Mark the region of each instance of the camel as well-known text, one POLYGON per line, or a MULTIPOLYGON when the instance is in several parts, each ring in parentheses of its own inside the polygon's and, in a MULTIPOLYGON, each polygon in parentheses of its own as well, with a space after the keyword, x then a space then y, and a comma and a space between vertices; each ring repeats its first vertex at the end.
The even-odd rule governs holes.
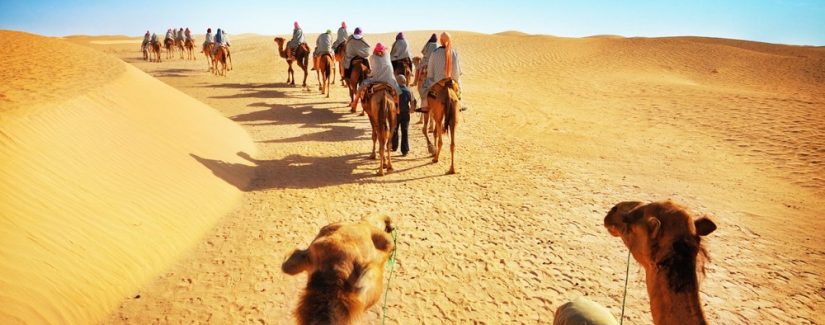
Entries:
MULTIPOLYGON (((433 164, 438 162, 443 143, 442 136, 443 133, 449 131, 451 140, 450 146, 451 156, 451 163, 447 174, 455 174, 455 136, 460 104, 458 97, 458 86, 457 82, 451 79, 445 79, 433 85, 430 89, 428 96, 428 116, 432 117, 434 123, 435 131, 432 143, 426 130, 426 121, 424 128, 424 134, 427 141, 428 147, 432 147, 434 141, 433 164)), ((424 119, 427 120, 427 115, 424 119)))
POLYGON ((209 68, 209 71, 212 71, 213 65, 213 56, 212 51, 215 45, 214 43, 206 43, 203 47, 203 53, 206 57, 209 68))
POLYGON ((194 45, 194 40, 190 38, 186 40, 184 45, 187 53, 187 59, 190 60, 195 60, 194 49, 195 43, 194 45))
MULTIPOLYGON (((363 58, 355 57, 351 62, 350 69, 350 73, 347 77, 347 84, 352 102, 357 91, 358 85, 366 78, 369 73, 369 69, 363 58)), ((351 112, 355 114, 356 109, 352 107, 351 112)), ((365 112, 367 107, 364 107, 365 112)), ((363 111, 361 115, 364 115, 363 111)))
MULTIPOLYGON (((422 71, 416 70, 415 71, 414 80, 411 86, 416 86, 420 84, 421 72, 422 71)), ((413 66, 416 67, 420 67, 421 62, 423 58, 419 56, 415 56, 412 60, 413 66)))
POLYGON ((316 70, 316 74, 318 78, 321 94, 326 94, 326 98, 330 98, 329 89, 331 81, 330 75, 335 69, 334 65, 334 61, 331 55, 329 53, 321 55, 318 66, 316 70))
POLYGON ((362 106, 367 113, 372 127, 372 138, 373 146, 370 158, 375 160, 376 156, 376 141, 380 158, 378 175, 383 176, 385 169, 389 172, 393 170, 391 160, 390 149, 392 136, 397 124, 397 116, 398 112, 391 86, 383 83, 379 83, 371 86, 367 91, 362 102, 362 106))
POLYGON ((622 202, 614 206, 604 218, 604 225, 612 236, 620 237, 636 261, 644 268, 647 288, 651 306, 651 312, 654 324, 707 324, 699 295, 699 279, 697 272, 704 274, 704 262, 707 258, 707 252, 702 243, 702 238, 717 230, 717 225, 706 216, 695 218, 684 208, 670 201, 663 201, 646 204, 639 202, 622 202))
POLYGON ((157 42, 151 42, 147 47, 151 48, 150 49, 150 62, 154 61, 155 62, 161 62, 161 46, 160 42, 155 41, 157 42), (154 56, 154 60, 152 60, 152 56, 154 56))
MULTIPOLYGON (((308 45, 305 43, 301 43, 296 49, 294 56, 294 60, 297 61, 298 66, 303 70, 304 74, 302 87, 306 88, 307 70, 310 53, 308 45)), ((292 67, 293 59, 288 58, 287 52, 284 46, 285 39, 281 37, 277 37, 273 40, 278 44, 279 55, 287 61, 289 67, 288 72, 287 85, 295 85, 294 72, 292 67)))
POLYGON ((167 59, 172 59, 173 57, 174 43, 175 43, 173 39, 169 38, 166 38, 164 41, 165 48, 167 52, 167 59))
MULTIPOLYGON (((339 44, 334 51, 335 53, 335 60, 337 63, 338 71, 341 78, 341 86, 346 86, 345 82, 344 69, 343 62, 345 58, 346 46, 346 41, 339 44)), ((333 71, 333 76, 336 75, 333 71)), ((333 81, 335 78, 333 77, 333 81)))
POLYGON ((213 74, 217 75, 226 76, 227 66, 229 65, 229 70, 231 70, 231 56, 228 47, 224 46, 219 46, 215 51, 212 60, 212 68, 213 74), (218 63, 222 64, 221 65, 221 70, 218 69, 218 63))
POLYGON ((386 216, 383 221, 383 229, 365 221, 354 223, 335 223, 323 227, 307 249, 294 251, 282 265, 282 272, 292 275, 307 271, 307 285, 294 312, 298 324, 335 324, 345 325, 358 323, 364 313, 378 301, 383 290, 384 267, 396 247, 390 234, 393 230, 390 218, 386 216))

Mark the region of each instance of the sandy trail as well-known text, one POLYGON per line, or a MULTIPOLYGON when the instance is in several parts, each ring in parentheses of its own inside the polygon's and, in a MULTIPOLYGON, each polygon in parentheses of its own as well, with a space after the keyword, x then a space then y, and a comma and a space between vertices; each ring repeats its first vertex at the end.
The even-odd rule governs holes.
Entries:
MULTIPOLYGON (((709 319, 715 323, 823 323, 825 249, 822 238, 823 192, 825 51, 821 49, 699 38, 633 39, 603 37, 575 39, 532 36, 456 33, 453 38, 463 58, 465 99, 472 109, 462 116, 458 128, 457 176, 444 176, 447 160, 431 165, 419 132, 413 131, 411 156, 395 158, 396 171, 382 178, 374 176, 376 162, 366 159, 370 148, 367 118, 347 113, 345 88, 335 86, 331 100, 284 85, 286 64, 277 57, 271 37, 246 37, 233 44, 234 70, 224 79, 206 74, 204 61, 151 64, 140 61, 134 49, 116 45, 91 45, 114 54, 240 123, 258 144, 257 156, 237 149, 246 165, 211 156, 192 157, 212 174, 245 192, 241 205, 224 219, 185 257, 139 292, 140 299, 126 298, 106 323, 200 322, 288 324, 305 276, 289 277, 279 271, 280 262, 294 247, 305 247, 322 225, 386 213, 396 218, 399 231, 399 263, 390 293, 387 317, 393 324, 548 323, 556 306, 581 294, 605 305, 619 317, 626 252, 619 240, 609 236, 601 225, 605 212, 618 201, 674 199, 700 213, 714 214, 721 228, 708 240, 712 261, 703 283, 702 296, 709 319), (235 176, 251 171, 255 176, 251 183, 239 182, 235 176)), ((630 324, 651 322, 642 272, 633 264, 627 315, 630 324)), ((429 33, 407 33, 417 50, 429 33)), ((377 306, 368 313, 365 323, 375 323, 382 313, 377 306)), ((372 35, 367 39, 390 42, 392 35, 372 35)))

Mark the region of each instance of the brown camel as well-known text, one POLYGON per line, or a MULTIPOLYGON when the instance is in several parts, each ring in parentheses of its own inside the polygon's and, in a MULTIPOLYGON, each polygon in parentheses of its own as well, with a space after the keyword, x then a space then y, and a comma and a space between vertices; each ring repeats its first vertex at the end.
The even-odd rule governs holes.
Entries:
POLYGON ((390 149, 392 136, 397 124, 397 110, 394 93, 390 85, 383 83, 376 83, 366 90, 362 106, 367 113, 372 127, 372 136, 373 146, 370 158, 375 160, 376 156, 376 143, 377 141, 380 160, 378 175, 384 176, 385 167, 388 172, 393 170, 391 160, 390 149))
MULTIPOLYGON (((451 156, 451 163, 447 174, 455 174, 455 137, 460 105, 458 97, 458 83, 451 79, 444 79, 430 87, 428 95, 428 113, 434 123, 435 129, 433 142, 435 143, 432 161, 437 164, 443 143, 442 136, 444 132, 449 131, 451 140, 450 146, 451 156)), ((425 136, 429 147, 433 146, 426 131, 426 123, 425 125, 425 136)))
POLYGON ((704 274, 704 262, 707 258, 707 252, 702 244, 702 237, 706 236, 717 229, 716 223, 704 216, 695 218, 684 208, 669 201, 646 204, 639 202, 622 202, 614 206, 604 219, 604 224, 610 234, 620 238, 638 263, 645 269, 645 276, 651 307, 651 312, 654 324, 707 324, 699 295, 699 283, 697 272, 704 274))
POLYGON ((187 54, 187 59, 190 60, 195 60, 194 49, 195 43, 194 45, 194 40, 190 38, 185 41, 184 46, 186 50, 187 54))
MULTIPOLYGON (((416 86, 420 84, 421 73, 420 69, 415 69, 414 82, 410 85, 412 86, 416 86)), ((422 59, 420 56, 417 56, 412 59, 413 66, 416 67, 420 67, 420 66, 422 59)))
POLYGON ((209 71, 212 71, 213 63, 213 56, 212 52, 215 45, 214 43, 208 43, 203 46, 203 53, 206 57, 209 68, 209 71))
MULTIPOLYGON (((348 77, 347 75, 347 84, 352 102, 357 91, 358 85, 366 78, 369 73, 369 69, 363 58, 357 57, 351 61, 350 68, 350 72, 348 77)), ((356 109, 352 107, 351 112, 355 114, 356 109)), ((365 112, 367 107, 364 107, 365 112)))
POLYGON ((161 62, 161 46, 160 42, 154 41, 156 42, 152 42, 149 44, 150 50, 150 62, 152 61, 157 62, 161 62), (152 55, 156 59, 152 60, 152 55))
POLYGON ((288 57, 287 52, 284 46, 285 39, 281 37, 277 37, 273 40, 278 44, 279 55, 287 61, 289 67, 288 72, 287 85, 295 85, 294 72, 292 65, 293 60, 297 61, 298 66, 304 71, 304 75, 302 87, 307 88, 306 80, 308 75, 307 70, 310 53, 308 45, 305 43, 301 43, 296 50, 294 54, 294 60, 288 57))
POLYGON ((318 66, 316 70, 316 74, 319 81, 321 94, 325 94, 328 99, 330 97, 329 90, 330 84, 332 79, 330 77, 331 72, 335 70, 334 61, 331 55, 329 53, 321 55, 318 66))
POLYGON ((225 76, 227 70, 228 60, 230 66, 229 70, 231 70, 231 56, 228 47, 224 46, 219 46, 215 51, 213 58, 212 68, 213 74, 218 75, 225 76), (219 62, 221 65, 219 71, 218 67, 219 62))
POLYGON ((167 54, 166 56, 168 60, 173 58, 174 44, 174 40, 170 38, 167 38, 164 40, 164 44, 167 54))
POLYGON ((379 299, 383 290, 384 267, 396 247, 390 234, 393 230, 390 218, 386 217, 383 221, 383 229, 375 226, 366 221, 348 224, 336 223, 323 227, 307 249, 294 251, 282 265, 282 271, 293 276, 303 271, 308 273, 307 285, 294 313, 299 324, 328 324, 345 325, 358 323, 365 311, 374 305, 379 299))
MULTIPOLYGON (((334 51, 335 53, 335 60, 337 63, 338 73, 341 77, 341 85, 346 87, 344 72, 343 62, 345 57, 346 45, 346 40, 338 45, 334 51)), ((336 75, 333 71, 333 76, 336 75)), ((333 81, 335 78, 333 77, 333 81)))

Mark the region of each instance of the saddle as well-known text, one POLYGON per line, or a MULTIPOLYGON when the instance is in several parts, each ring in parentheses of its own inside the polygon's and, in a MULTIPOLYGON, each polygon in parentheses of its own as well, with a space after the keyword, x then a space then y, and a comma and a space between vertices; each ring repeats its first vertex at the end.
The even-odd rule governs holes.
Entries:
MULTIPOLYGON (((365 92, 364 97, 364 102, 368 102, 373 94, 379 91, 387 91, 390 93, 391 97, 396 98, 398 94, 396 92, 395 88, 386 83, 382 82, 378 82, 373 84, 369 85, 365 92)), ((400 113, 400 107, 396 105, 395 111, 396 115, 400 113)))
POLYGON ((384 90, 389 91, 392 96, 395 97, 397 96, 395 89, 393 87, 386 83, 380 82, 372 84, 367 88, 366 95, 368 97, 369 97, 376 92, 384 90))
POLYGON ((436 98, 439 92, 446 88, 450 88, 457 93, 459 92, 458 83, 451 78, 445 78, 434 84, 430 88, 428 93, 428 97, 436 98))

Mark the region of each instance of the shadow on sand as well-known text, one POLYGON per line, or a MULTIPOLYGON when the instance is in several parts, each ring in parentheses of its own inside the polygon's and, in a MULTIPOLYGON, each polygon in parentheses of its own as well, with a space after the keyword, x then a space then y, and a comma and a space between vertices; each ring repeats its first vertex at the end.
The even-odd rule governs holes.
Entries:
MULTIPOLYGON (((419 177, 399 179, 391 179, 375 176, 375 170, 371 168, 366 172, 354 173, 358 166, 378 164, 375 160, 369 159, 366 153, 329 157, 315 157, 299 155, 291 155, 279 160, 257 160, 243 152, 238 152, 237 155, 256 165, 255 166, 233 163, 201 157, 194 154, 189 155, 211 170, 215 176, 220 178, 242 191, 248 192, 275 189, 310 189, 347 184, 359 183, 364 184, 394 184, 443 176, 444 175, 431 175, 419 177)), ((425 163, 397 170, 393 173, 402 172, 430 165, 430 163, 425 163)))
POLYGON ((332 157, 316 157, 297 155, 291 155, 279 160, 257 160, 242 152, 237 152, 239 156, 255 164, 255 166, 227 162, 201 157, 194 154, 190 154, 193 158, 211 170, 214 175, 243 191, 259 191, 271 189, 307 189, 353 183, 371 175, 370 173, 354 174, 354 170, 368 159, 366 154, 355 154, 332 157), (249 183, 238 175, 255 175, 249 183))

